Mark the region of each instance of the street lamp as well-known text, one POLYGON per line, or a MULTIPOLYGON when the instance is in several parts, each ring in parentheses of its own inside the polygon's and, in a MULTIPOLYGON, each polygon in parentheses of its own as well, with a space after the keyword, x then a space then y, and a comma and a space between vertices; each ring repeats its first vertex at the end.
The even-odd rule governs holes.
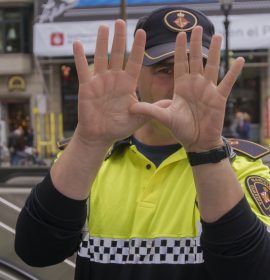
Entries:
POLYGON ((231 11, 234 0, 219 0, 220 6, 223 13, 225 17, 224 23, 225 33, 225 70, 224 68, 226 74, 229 69, 229 22, 228 18, 230 11, 231 11))
MULTIPOLYGON (((229 68, 229 22, 230 24, 228 17, 232 8, 232 7, 234 0, 219 0, 220 6, 223 13, 225 17, 224 23, 225 33, 225 53, 224 57, 225 63, 224 71, 225 75, 228 72, 229 68)), ((226 105, 226 109, 224 122, 223 135, 226 137, 235 137, 235 132, 232 131, 231 126, 233 119, 233 103, 230 97, 229 97, 226 105)))
POLYGON ((121 0, 120 2, 120 6, 121 20, 122 18, 125 22, 127 17, 126 11, 126 7, 127 5, 126 0, 121 0))

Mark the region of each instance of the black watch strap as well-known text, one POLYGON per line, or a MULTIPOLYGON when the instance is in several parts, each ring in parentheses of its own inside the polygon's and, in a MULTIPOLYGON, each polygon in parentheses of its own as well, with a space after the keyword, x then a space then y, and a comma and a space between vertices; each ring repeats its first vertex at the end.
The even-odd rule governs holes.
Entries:
POLYGON ((212 163, 217 163, 230 156, 230 154, 226 146, 222 146, 222 147, 214 149, 204 152, 197 153, 195 152, 188 152, 187 155, 189 162, 191 166, 196 166, 196 165, 212 163))

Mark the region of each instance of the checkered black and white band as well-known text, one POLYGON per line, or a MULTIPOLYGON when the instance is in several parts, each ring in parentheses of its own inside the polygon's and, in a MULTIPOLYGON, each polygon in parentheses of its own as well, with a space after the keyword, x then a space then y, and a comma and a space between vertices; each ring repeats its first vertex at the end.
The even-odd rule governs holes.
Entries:
POLYGON ((101 263, 112 263, 123 264, 127 263, 134 264, 159 264, 163 263, 172 264, 196 264, 204 262, 202 250, 199 237, 191 238, 166 238, 144 239, 134 238, 136 239, 116 239, 92 237, 86 236, 82 242, 78 253, 80 257, 89 258, 91 261, 101 263))

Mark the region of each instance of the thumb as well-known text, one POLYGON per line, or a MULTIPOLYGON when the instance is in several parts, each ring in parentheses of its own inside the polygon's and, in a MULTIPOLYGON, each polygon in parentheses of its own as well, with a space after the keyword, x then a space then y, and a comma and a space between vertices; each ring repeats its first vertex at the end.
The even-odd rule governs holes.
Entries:
POLYGON ((162 99, 164 100, 160 100, 154 103, 154 105, 155 105, 162 108, 167 108, 172 104, 172 100, 170 99, 162 99))
POLYGON ((151 117, 161 122, 162 124, 167 125, 169 122, 169 113, 167 109, 167 107, 171 104, 169 104, 168 100, 162 100, 152 104, 144 102, 138 102, 132 105, 129 109, 131 113, 136 114, 140 114, 146 116, 151 117))

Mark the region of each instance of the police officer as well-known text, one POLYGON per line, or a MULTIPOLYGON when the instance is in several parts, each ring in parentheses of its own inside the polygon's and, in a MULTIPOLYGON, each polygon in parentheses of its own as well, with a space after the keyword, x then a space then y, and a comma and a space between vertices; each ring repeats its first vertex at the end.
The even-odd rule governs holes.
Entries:
POLYGON ((94 62, 94 74, 90 75, 82 44, 74 42, 74 56, 79 79, 78 124, 71 140, 44 180, 32 192, 18 220, 15 248, 18 254, 28 263, 35 266, 51 265, 64 260, 79 248, 75 279, 208 279, 266 279, 270 271, 270 237, 266 227, 270 225, 269 169, 257 158, 269 151, 260 146, 236 141, 232 142, 238 155, 221 135, 227 98, 244 64, 244 58, 237 58, 222 81, 218 83, 221 41, 221 36, 214 34, 214 27, 207 17, 199 11, 182 7, 162 7, 139 21, 132 49, 124 70, 123 65, 126 39, 124 22, 120 20, 115 21, 115 32, 109 63, 107 59, 109 28, 101 25, 98 32, 94 62), (86 200, 90 197, 87 234, 81 239, 81 230, 86 217, 86 200))

